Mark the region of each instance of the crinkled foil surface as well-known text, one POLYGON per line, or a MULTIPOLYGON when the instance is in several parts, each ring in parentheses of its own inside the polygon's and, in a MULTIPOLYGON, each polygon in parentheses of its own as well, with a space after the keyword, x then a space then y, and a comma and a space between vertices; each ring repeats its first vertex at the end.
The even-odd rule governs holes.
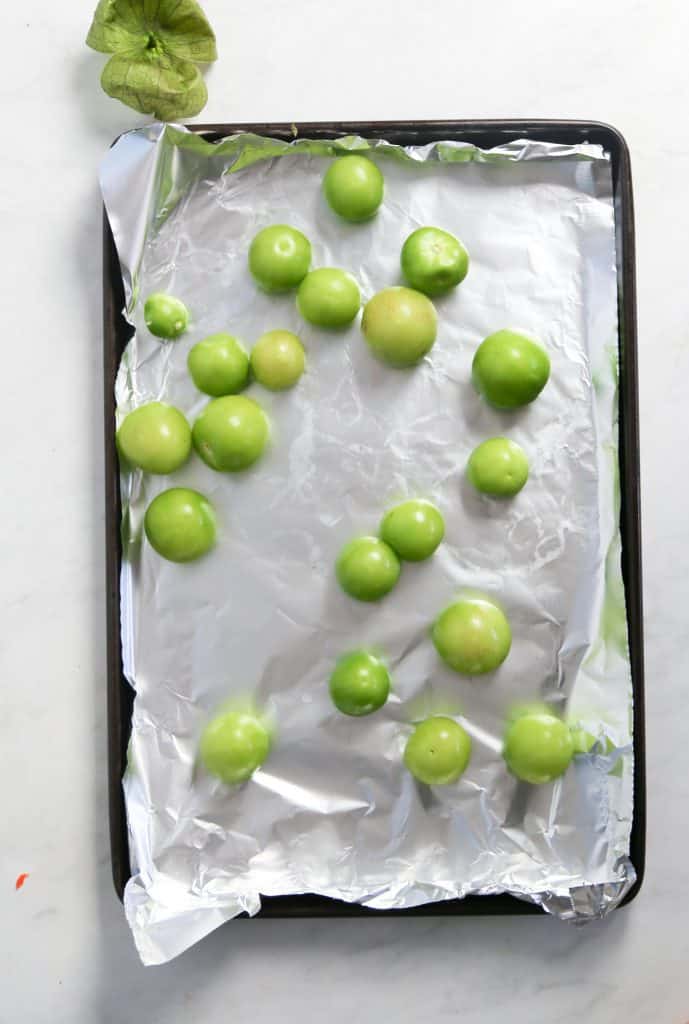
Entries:
POLYGON ((214 145, 182 129, 155 125, 122 136, 102 164, 102 188, 122 267, 133 337, 124 355, 117 382, 118 417, 150 399, 176 404, 192 422, 208 400, 196 391, 185 368, 189 347, 212 332, 227 330, 251 345, 264 330, 280 327, 300 333, 307 351, 308 371, 294 390, 279 395, 251 386, 273 423, 271 451, 246 475, 216 474, 195 457, 173 478, 123 474, 122 641, 126 676, 136 691, 129 768, 124 781, 134 873, 125 892, 126 913, 144 963, 166 962, 230 917, 260 910, 262 895, 317 893, 378 908, 401 908, 473 894, 512 893, 564 919, 599 918, 617 905, 635 879, 628 853, 632 811, 631 684, 618 534, 616 277, 610 164, 599 146, 562 147, 524 140, 489 152, 451 141, 408 149, 348 137, 334 145, 301 139, 289 144, 243 134, 214 145), (299 227, 312 240, 315 266, 341 266, 357 276, 364 298, 398 281, 400 244, 412 230, 426 223, 443 227, 462 238, 473 259, 465 283, 438 302, 439 335, 430 356, 413 371, 394 371, 372 360, 357 323, 344 332, 326 333, 301 322, 292 296, 268 297, 257 290, 247 270, 247 248, 258 229, 281 221, 299 227), (341 594, 333 575, 337 551, 353 535, 375 531, 386 506, 416 494, 433 499, 446 517, 447 538, 430 562, 404 567, 399 586, 377 606, 362 605, 341 594), (553 785, 527 786, 508 775, 500 755, 505 717, 515 702, 547 699, 600 740, 553 785), (499 598, 515 635, 510 657, 494 675, 471 680, 441 665, 428 635, 433 618, 467 586, 499 598), (470 384, 471 359, 482 338, 503 326, 521 326, 543 339, 552 359, 551 381, 534 405, 507 415, 481 402, 470 384), (272 755, 248 784, 228 789, 196 766, 198 738, 209 717, 229 698, 248 695, 271 714, 277 729, 272 755), (218 548, 194 565, 165 563, 142 539, 143 513, 153 496, 172 485, 191 485, 214 501, 221 527, 218 548), (432 788, 418 785, 402 766, 403 747, 415 720, 434 712, 456 715, 473 737, 473 758, 459 784, 432 788), (325 206, 319 183, 335 149, 367 149, 386 177, 386 202, 373 222, 352 226, 339 221, 325 206), (357 721, 334 711, 326 683, 338 655, 363 645, 384 651, 393 676, 393 695, 381 712, 357 721), (471 492, 462 473, 474 445, 500 433, 522 444, 531 458, 531 480, 514 500, 500 503, 471 492), (192 312, 192 327, 178 342, 162 344, 144 328, 143 298, 158 289, 180 296, 192 312))

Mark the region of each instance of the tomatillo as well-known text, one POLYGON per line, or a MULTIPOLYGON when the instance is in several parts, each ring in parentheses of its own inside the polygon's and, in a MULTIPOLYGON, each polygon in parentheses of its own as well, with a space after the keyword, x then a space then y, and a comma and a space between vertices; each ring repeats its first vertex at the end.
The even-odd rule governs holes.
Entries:
POLYGON ((507 410, 517 408, 534 401, 546 385, 550 372, 550 359, 544 348, 534 339, 522 332, 506 329, 492 334, 483 341, 475 353, 472 365, 472 380, 477 391, 494 407, 507 410))
POLYGON ((333 161, 323 179, 323 186, 325 197, 332 210, 344 219, 351 222, 363 222, 374 216, 382 202, 384 189, 384 178, 378 167, 370 159, 354 154, 339 157, 333 161))
POLYGON ((311 260, 311 244, 304 234, 291 226, 281 224, 267 227, 262 230, 254 237, 249 250, 249 270, 256 281, 265 292, 276 293, 288 291, 299 285, 308 272, 311 260))
POLYGON ((417 364, 432 349, 437 333, 437 317, 435 309, 429 299, 419 291, 400 286, 384 289, 370 299, 364 308, 361 326, 364 337, 374 355, 384 362, 396 368, 408 368, 417 364))
POLYGON ((511 630, 507 619, 501 608, 488 598, 480 596, 463 597, 445 609, 437 618, 432 629, 432 638, 439 655, 447 665, 457 672, 466 675, 481 675, 495 670, 504 662, 511 648, 511 630))
POLYGON ((144 320, 149 331, 154 335, 166 340, 174 340, 181 336, 187 329, 189 322, 189 314, 185 305, 178 299, 173 296, 163 293, 153 293, 146 299, 144 307, 144 320))
POLYGON ((431 297, 443 295, 463 281, 469 269, 469 257, 466 249, 458 239, 447 231, 433 227, 423 227, 416 230, 406 239, 401 252, 401 266, 404 277, 411 287, 431 297))
POLYGON ((220 397, 241 392, 248 383, 249 369, 249 357, 239 340, 234 336, 221 332, 210 336, 200 341, 191 348, 187 360, 187 365, 193 381, 198 390, 212 397, 220 397))
POLYGON ((217 716, 204 729, 200 742, 200 751, 201 759, 207 771, 227 784, 237 784, 248 780, 265 761, 270 751, 271 741, 270 733, 263 722, 255 716, 244 712, 230 711, 217 716))
POLYGON ((188 488, 172 488, 161 493, 150 503, 145 513, 144 528, 149 542, 156 552, 169 561, 182 563, 194 560, 205 554, 216 541, 216 522, 213 506, 201 493, 188 488))
POLYGON ((368 651, 355 651, 345 655, 339 659, 329 681, 330 694, 334 704, 344 714, 357 717, 371 714, 383 706, 387 700, 390 689, 390 678, 387 668, 381 659, 368 651))
POLYGON ((288 330, 273 330, 265 333, 259 338, 251 352, 251 368, 257 381, 269 390, 278 391, 289 389, 295 385, 305 370, 305 353, 299 337, 288 330))
POLYGON ((319 268, 309 273, 300 284, 297 294, 297 306, 301 316, 311 324, 327 328, 341 328, 350 324, 355 318, 360 308, 361 302, 359 287, 353 276, 344 270, 333 268, 319 268))
POLYGON ((383 518, 380 529, 380 536, 396 553, 404 561, 416 562, 429 558, 435 551, 444 537, 445 527, 443 518, 439 510, 429 501, 422 499, 410 499, 389 510, 383 518))
POLYGON ((226 396, 210 401, 194 423, 192 431, 193 444, 197 452, 206 464, 216 471, 235 472, 248 468, 258 460, 263 453, 269 438, 269 427, 267 417, 258 403, 243 396, 226 396))
POLYGON ((126 415, 117 433, 117 445, 122 456, 131 464, 149 473, 165 475, 175 472, 187 461, 191 451, 191 430, 185 416, 175 407, 159 402, 148 402, 126 415))
POLYGON ((364 536, 351 540, 341 551, 336 564, 336 575, 343 590, 350 596, 361 601, 372 602, 378 600, 390 592, 397 582, 401 569, 398 557, 389 545, 376 537, 364 536))
POLYGON ((472 746, 470 737, 464 728, 451 718, 443 716, 432 716, 418 724, 406 744, 404 755, 404 762, 407 768, 416 779, 428 785, 444 785, 456 782, 466 769, 470 759, 472 746))
POLYGON ((504 437, 496 437, 485 441, 474 449, 467 463, 467 478, 479 492, 495 497, 512 497, 522 489, 527 481, 529 473, 529 464, 525 452, 518 444, 504 437))
POLYGON ((574 753, 574 741, 569 726, 555 715, 546 713, 531 713, 520 716, 510 724, 505 734, 503 756, 510 772, 519 779, 534 784, 543 784, 554 780, 566 772, 574 753))

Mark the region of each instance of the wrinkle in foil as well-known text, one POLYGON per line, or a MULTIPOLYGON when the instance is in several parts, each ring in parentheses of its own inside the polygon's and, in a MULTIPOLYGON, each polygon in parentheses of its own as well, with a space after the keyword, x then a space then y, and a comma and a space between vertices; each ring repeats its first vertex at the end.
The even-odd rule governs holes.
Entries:
POLYGON ((155 398, 177 405, 192 422, 205 403, 186 373, 186 356, 195 341, 223 329, 252 345, 262 332, 279 326, 300 333, 307 351, 308 371, 294 390, 280 395, 249 387, 272 421, 271 449, 253 470, 238 476, 216 474, 195 458, 173 478, 123 474, 122 643, 126 676, 136 691, 125 793, 134 873, 125 892, 126 912, 144 963, 166 962, 226 920, 260 910, 261 896, 314 892, 387 910, 478 893, 510 892, 566 920, 600 918, 618 904, 635 879, 628 853, 632 811, 631 688, 618 534, 616 275, 610 161, 597 145, 567 147, 523 140, 489 151, 453 141, 402 149, 382 140, 280 141, 235 135, 216 146, 178 127, 156 125, 122 136, 104 162, 100 180, 122 267, 129 320, 135 328, 117 379, 118 416, 155 398), (371 359, 357 325, 333 334, 302 323, 291 297, 262 296, 249 277, 245 255, 256 231, 276 221, 291 223, 312 239, 315 266, 341 266, 357 276, 364 299, 399 280, 399 251, 405 237, 421 224, 438 224, 461 237, 472 256, 470 274, 455 293, 438 300, 439 340, 423 364, 411 372, 390 370, 371 359), (374 532, 386 506, 414 494, 432 498, 446 516, 447 538, 430 562, 405 566, 398 587, 378 606, 359 605, 338 591, 332 570, 339 547, 357 533, 374 532), (530 788, 509 776, 499 755, 505 718, 513 704, 547 698, 599 740, 553 785, 530 788), (513 626, 514 646, 506 663, 490 678, 465 680, 440 664, 429 638, 429 624, 458 591, 469 586, 499 598, 513 626), (540 336, 551 354, 552 379, 536 403, 516 413, 495 412, 470 387, 471 358, 484 335, 513 324, 540 336), (248 784, 230 790, 200 771, 195 759, 200 731, 224 701, 248 695, 275 719, 277 734, 271 757, 248 784), (196 487, 215 503, 221 528, 218 546, 208 557, 186 567, 163 562, 142 539, 143 513, 154 495, 174 484, 196 487), (401 755, 414 721, 432 712, 456 715, 473 737, 473 758, 461 783, 448 787, 420 787, 402 768, 401 755), (337 220, 324 205, 319 183, 333 153, 366 149, 386 176, 386 201, 374 221, 356 227, 337 220), (347 649, 370 646, 386 653, 394 689, 386 708, 363 721, 342 717, 330 704, 326 682, 335 659, 347 649), (472 492, 462 473, 473 446, 501 433, 523 444, 531 460, 531 480, 513 501, 499 503, 472 492), (159 289, 179 296, 192 311, 191 329, 176 343, 162 343, 146 332, 142 298, 159 289))

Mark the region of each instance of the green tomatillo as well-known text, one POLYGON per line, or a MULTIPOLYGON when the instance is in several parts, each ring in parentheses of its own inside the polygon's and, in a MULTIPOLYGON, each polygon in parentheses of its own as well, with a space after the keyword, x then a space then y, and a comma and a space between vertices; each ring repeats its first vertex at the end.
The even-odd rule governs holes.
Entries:
POLYGON ((262 230, 254 237, 249 250, 249 266, 252 276, 264 291, 271 293, 285 292, 297 287, 307 274, 311 260, 311 246, 309 241, 299 230, 287 225, 280 224, 267 227, 262 230))
POLYGON ((191 430, 185 416, 175 407, 159 402, 149 402, 127 414, 117 432, 117 444, 121 455, 132 465, 152 474, 166 475, 174 472, 186 462, 191 452, 191 430))
POLYGON ((370 159, 354 154, 339 157, 333 161, 324 177, 323 186, 326 199, 332 210, 345 220, 352 222, 360 222, 368 220, 375 215, 383 200, 384 184, 383 176, 378 167, 370 159))
POLYGON ((433 346, 437 333, 437 316, 434 306, 426 296, 420 292, 406 287, 391 287, 379 292, 370 299, 364 308, 361 326, 364 337, 374 355, 382 361, 396 368, 409 368, 420 362, 433 346))
POLYGON ((433 227, 423 227, 416 230, 406 239, 401 252, 401 266, 404 277, 411 287, 431 297, 443 295, 459 284, 466 276, 469 266, 469 257, 466 249, 458 239, 447 231, 433 227))
POLYGON ((546 385, 550 372, 550 360, 546 351, 537 341, 523 332, 510 329, 505 329, 492 334, 483 341, 475 353, 472 365, 472 377, 474 386, 487 402, 497 408, 507 410, 517 408, 534 401, 546 385))
POLYGON ((470 759, 472 746, 470 737, 464 728, 452 718, 441 716, 432 716, 418 724, 406 744, 404 755, 404 763, 409 771, 418 781, 430 785, 446 785, 456 782, 467 768, 470 759))
POLYGON ((214 470, 224 472, 236 472, 247 469, 257 461, 263 453, 269 438, 269 427, 267 417, 258 403, 243 396, 227 396, 211 400, 193 424, 192 435, 194 447, 204 462, 214 470))
POLYGON ((259 338, 251 352, 251 368, 257 381, 269 390, 278 391, 289 389, 295 385, 305 370, 305 356, 304 349, 298 336, 288 330, 273 330, 265 333, 259 338))
POLYGON ((189 314, 187 308, 179 299, 165 293, 152 293, 146 300, 144 306, 144 320, 149 331, 154 335, 165 340, 175 340, 185 332, 189 323, 189 314))
POLYGON ((529 473, 529 464, 525 452, 518 444, 504 437, 496 437, 485 441, 474 449, 467 463, 467 476, 472 485, 480 492, 495 497, 512 497, 522 489, 527 481, 529 473))
POLYGON ((213 718, 203 731, 200 742, 200 754, 202 762, 208 772, 228 785, 237 784, 247 781, 266 760, 270 751, 271 743, 271 735, 267 726, 258 716, 240 711, 227 711, 213 718))
POLYGON ((297 295, 297 307, 302 317, 311 324, 326 328, 342 328, 348 326, 356 317, 361 305, 359 286, 351 274, 343 270, 335 268, 319 268, 309 273, 304 279, 299 287, 297 295))
POLYGON ((192 561, 204 555, 216 541, 216 521, 213 506, 201 493, 188 488, 173 488, 162 492, 150 503, 145 514, 144 524, 145 532, 150 544, 158 554, 169 561, 182 563, 192 561))
POLYGON ((429 501, 422 499, 410 499, 390 509, 383 518, 380 528, 380 536, 396 553, 404 561, 417 562, 429 558, 435 551, 444 537, 445 527, 443 518, 439 510, 429 501))
POLYGON ((432 631, 432 638, 439 655, 448 666, 457 672, 466 675, 482 675, 496 670, 507 657, 511 646, 511 630, 505 614, 496 603, 484 596, 472 595, 463 597, 444 610, 435 621, 432 631))
POLYGON ((329 684, 330 695, 336 707, 344 714, 358 717, 373 713, 384 705, 388 697, 390 689, 390 679, 388 671, 383 661, 371 652, 363 651, 353 651, 341 657, 330 677, 329 684))
POLYGON ((565 773, 572 759, 574 752, 574 741, 569 726, 555 715, 544 712, 534 712, 519 716, 509 724, 504 737, 503 756, 510 772, 519 779, 534 784, 549 783, 565 773))
POLYGON ((214 32, 196 0, 99 0, 86 41, 88 46, 97 51, 112 54, 102 73, 101 84, 106 93, 138 111, 162 121, 177 121, 198 114, 207 101, 207 90, 197 64, 206 64, 217 58, 214 32))
POLYGON ((371 602, 379 600, 391 591, 399 579, 401 567, 397 556, 390 546, 376 537, 364 536, 351 540, 341 551, 336 564, 336 575, 343 590, 350 596, 360 601, 371 602))
POLYGON ((240 392, 248 384, 249 368, 249 358, 244 348, 236 337, 222 332, 210 336, 200 341, 191 348, 187 360, 187 365, 193 381, 198 390, 213 397, 219 397, 240 392))

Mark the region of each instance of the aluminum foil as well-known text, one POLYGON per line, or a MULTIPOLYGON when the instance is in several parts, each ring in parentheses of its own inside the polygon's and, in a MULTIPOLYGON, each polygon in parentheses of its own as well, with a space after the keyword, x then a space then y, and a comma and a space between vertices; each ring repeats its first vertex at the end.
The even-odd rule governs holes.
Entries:
POLYGON ((405 149, 349 137, 332 144, 299 139, 290 144, 243 134, 214 145, 180 128, 156 125, 122 136, 102 164, 102 190, 121 261, 132 337, 117 379, 118 418, 150 399, 170 401, 193 420, 208 400, 196 391, 185 368, 189 348, 206 335, 225 329, 252 344, 263 331, 281 326, 302 335, 309 370, 294 390, 279 395, 250 387, 272 420, 272 448, 253 470, 241 475, 216 474, 196 458, 172 478, 123 474, 122 641, 126 676, 136 691, 129 768, 124 781, 134 873, 125 890, 126 913, 144 963, 166 962, 229 918, 260 910, 262 895, 317 893, 378 908, 401 908, 478 893, 510 892, 566 920, 600 917, 616 906, 635 879, 628 855, 632 808, 631 682, 618 534, 616 273, 610 160, 598 146, 566 147, 522 140, 488 152, 455 141, 405 149), (365 298, 399 280, 399 247, 413 228, 440 225, 462 238, 473 260, 466 282, 437 304, 440 328, 433 352, 413 371, 394 371, 372 360, 358 328, 327 334, 300 321, 293 296, 269 297, 258 292, 247 270, 247 248, 258 229, 277 221, 293 224, 312 239, 315 266, 340 266, 355 273, 365 298), (361 605, 340 593, 332 571, 339 547, 356 534, 374 532, 386 506, 412 494, 430 497, 446 516, 447 539, 429 562, 405 567, 398 587, 378 606, 361 605), (509 776, 500 755, 505 718, 516 703, 546 698, 599 740, 553 785, 530 787, 509 776), (429 639, 429 625, 457 592, 469 586, 499 598, 510 620, 515 641, 507 662, 489 678, 465 679, 442 666, 429 639), (553 360, 551 381, 533 406, 501 414, 483 404, 470 385, 471 359, 483 336, 514 324, 542 338, 553 360), (229 698, 248 695, 271 715, 278 731, 270 758, 248 784, 229 789, 196 765, 199 735, 211 715, 229 698), (195 564, 165 563, 142 538, 143 512, 154 495, 172 485, 192 485, 214 501, 221 526, 218 548, 195 564), (473 758, 459 784, 432 788, 418 785, 402 767, 402 752, 415 720, 438 712, 457 716, 473 738, 473 758), (367 149, 386 177, 386 199, 376 219, 364 225, 345 225, 326 209, 319 183, 337 149, 367 149), (326 682, 339 654, 363 645, 384 651, 394 682, 386 708, 365 719, 349 719, 332 708, 326 682), (475 444, 502 433, 523 444, 531 460, 531 480, 514 500, 500 503, 472 492, 462 473, 475 444), (145 330, 142 298, 159 289, 180 297, 192 311, 192 327, 178 342, 162 343, 145 330))

